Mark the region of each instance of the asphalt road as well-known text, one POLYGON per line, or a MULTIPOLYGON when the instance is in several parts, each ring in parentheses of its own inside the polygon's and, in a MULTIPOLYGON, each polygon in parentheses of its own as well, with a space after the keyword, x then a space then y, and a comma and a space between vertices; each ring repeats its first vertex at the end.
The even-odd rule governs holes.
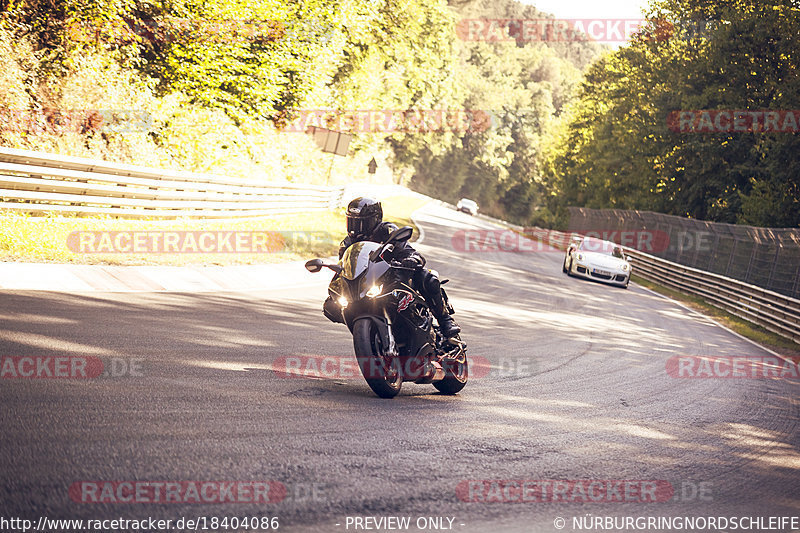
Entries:
POLYGON ((119 375, 85 379, 0 379, 0 517, 84 519, 277 516, 284 531, 355 531, 353 517, 411 517, 407 531, 435 531, 434 522, 416 524, 419 517, 447 517, 441 525, 460 532, 558 531, 553 520, 566 518, 565 531, 574 531, 572 517, 800 516, 800 436, 797 379, 682 379, 669 376, 666 366, 669 357, 767 355, 762 350, 689 311, 634 285, 626 290, 566 277, 560 271, 561 253, 457 252, 451 239, 458 229, 489 226, 481 221, 440 207, 429 207, 419 219, 426 236, 419 249, 450 283, 447 287, 474 362, 473 377, 459 396, 440 396, 432 386, 407 384, 395 400, 379 400, 350 366, 318 377, 286 377, 286 361, 352 356, 352 341, 344 326, 327 323, 320 310, 329 274, 308 275, 309 284, 249 294, 0 292, 0 356, 87 356, 100 358, 119 375), (274 481, 286 488, 286 496, 273 503, 88 503, 68 491, 78 482, 185 481, 274 481), (655 503, 632 494, 615 501, 499 501, 493 485, 482 480, 606 480, 647 480, 672 490, 655 503))

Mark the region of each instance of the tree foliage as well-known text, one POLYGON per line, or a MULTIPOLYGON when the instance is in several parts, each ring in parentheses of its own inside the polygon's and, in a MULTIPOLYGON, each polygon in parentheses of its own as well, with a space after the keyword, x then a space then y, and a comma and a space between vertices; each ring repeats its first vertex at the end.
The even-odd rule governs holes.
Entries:
POLYGON ((782 227, 800 226, 800 177, 797 171, 800 152, 800 135, 784 131, 679 131, 669 127, 669 114, 685 110, 797 110, 800 106, 798 71, 800 64, 800 11, 787 0, 727 0, 719 3, 700 0, 662 0, 651 7, 649 28, 632 43, 590 66, 572 109, 566 133, 552 153, 548 165, 549 185, 554 192, 549 207, 555 211, 568 205, 644 209, 716 221, 782 227))
MULTIPOLYGON (((537 208, 543 204, 546 193, 541 175, 542 149, 544 141, 580 79, 580 65, 598 54, 599 46, 584 42, 548 42, 516 40, 509 37, 493 40, 468 40, 461 36, 454 41, 456 60, 453 66, 454 103, 461 108, 487 113, 492 117, 490 129, 465 131, 448 138, 392 140, 397 159, 412 166, 415 170, 410 184, 418 190, 452 202, 463 196, 475 199, 487 213, 527 223, 537 208)), ((533 8, 511 0, 458 2, 453 4, 458 19, 503 20, 538 19, 546 16, 533 8)))
MULTIPOLYGON (((37 109, 76 104, 81 93, 101 102, 98 91, 114 92, 117 103, 132 95, 162 118, 148 139, 174 153, 187 136, 174 135, 180 116, 224 116, 224 130, 239 128, 231 144, 219 137, 203 157, 187 153, 181 158, 210 166, 235 144, 244 153, 256 153, 245 131, 265 131, 254 123, 283 125, 302 109, 428 111, 488 118, 481 127, 455 128, 450 122, 433 131, 361 132, 351 145, 362 154, 381 153, 415 189, 452 202, 464 196, 477 200, 483 211, 523 223, 555 224, 570 205, 646 209, 718 221, 775 226, 800 226, 800 178, 797 171, 800 135, 783 132, 723 132, 683 133, 670 128, 668 117, 680 110, 799 110, 800 12, 791 0, 654 0, 648 18, 651 24, 628 45, 611 52, 589 42, 528 42, 510 33, 499 40, 467 40, 458 30, 464 19, 502 20, 547 18, 533 7, 511 0, 262 0, 12 0, 1 5, 3 48, 15 53, 2 79, 17 85, 0 93, 0 108, 24 104, 37 109), (92 90, 82 78, 89 71, 105 78, 92 90)), ((205 129, 198 127, 191 146, 203 146, 205 129)))

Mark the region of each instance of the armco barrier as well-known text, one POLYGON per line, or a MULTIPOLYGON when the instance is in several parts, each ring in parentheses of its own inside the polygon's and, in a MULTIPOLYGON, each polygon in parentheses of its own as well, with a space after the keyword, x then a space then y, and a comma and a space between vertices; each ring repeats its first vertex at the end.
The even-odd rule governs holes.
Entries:
POLYGON ((283 183, 277 184, 258 184, 237 178, 158 169, 0 147, 0 208, 19 212, 38 213, 103 214, 123 217, 172 218, 180 217, 217 218, 245 217, 330 209, 341 205, 344 188, 283 183))
MULTIPOLYGON (((682 265, 629 248, 624 248, 626 255, 630 256, 634 274, 657 284, 668 287, 683 293, 699 296, 711 304, 779 335, 800 343, 800 300, 717 274, 682 265)), ((564 248, 574 233, 540 229, 525 232, 555 247, 564 248)))
POLYGON ((568 230, 581 232, 601 229, 605 231, 648 231, 665 236, 670 245, 649 252, 659 258, 682 265, 734 279, 794 298, 800 298, 800 228, 767 228, 706 221, 646 211, 610 209, 595 209, 571 207, 568 230))
POLYGON ((759 325, 775 333, 800 343, 800 300, 793 298, 730 278, 674 263, 639 251, 626 249, 626 253, 632 257, 633 272, 640 277, 682 292, 699 296, 715 306, 723 309, 734 315, 759 325))

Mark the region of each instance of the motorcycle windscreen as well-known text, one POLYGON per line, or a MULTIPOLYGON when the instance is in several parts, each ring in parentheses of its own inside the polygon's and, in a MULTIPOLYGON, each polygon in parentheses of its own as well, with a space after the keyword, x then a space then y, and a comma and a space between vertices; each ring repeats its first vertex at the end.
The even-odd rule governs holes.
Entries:
POLYGON ((349 280, 354 280, 366 270, 369 263, 369 256, 371 252, 379 248, 381 245, 377 243, 369 241, 362 241, 352 244, 344 253, 340 262, 343 268, 341 276, 349 280))

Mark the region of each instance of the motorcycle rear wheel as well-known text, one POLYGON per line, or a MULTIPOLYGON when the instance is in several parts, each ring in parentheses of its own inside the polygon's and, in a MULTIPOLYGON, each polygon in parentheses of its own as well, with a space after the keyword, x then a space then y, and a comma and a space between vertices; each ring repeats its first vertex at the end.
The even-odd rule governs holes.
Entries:
POLYGON ((445 377, 440 381, 432 383, 435 388, 444 394, 452 395, 461 391, 465 386, 468 380, 468 361, 465 352, 462 351, 460 355, 457 359, 449 358, 443 359, 442 364, 445 371, 445 377))
POLYGON ((389 349, 384 344, 377 326, 371 319, 365 318, 355 322, 353 329, 353 338, 355 351, 361 372, 370 388, 381 398, 393 398, 400 392, 403 382, 399 358, 386 356, 385 352, 389 349))

